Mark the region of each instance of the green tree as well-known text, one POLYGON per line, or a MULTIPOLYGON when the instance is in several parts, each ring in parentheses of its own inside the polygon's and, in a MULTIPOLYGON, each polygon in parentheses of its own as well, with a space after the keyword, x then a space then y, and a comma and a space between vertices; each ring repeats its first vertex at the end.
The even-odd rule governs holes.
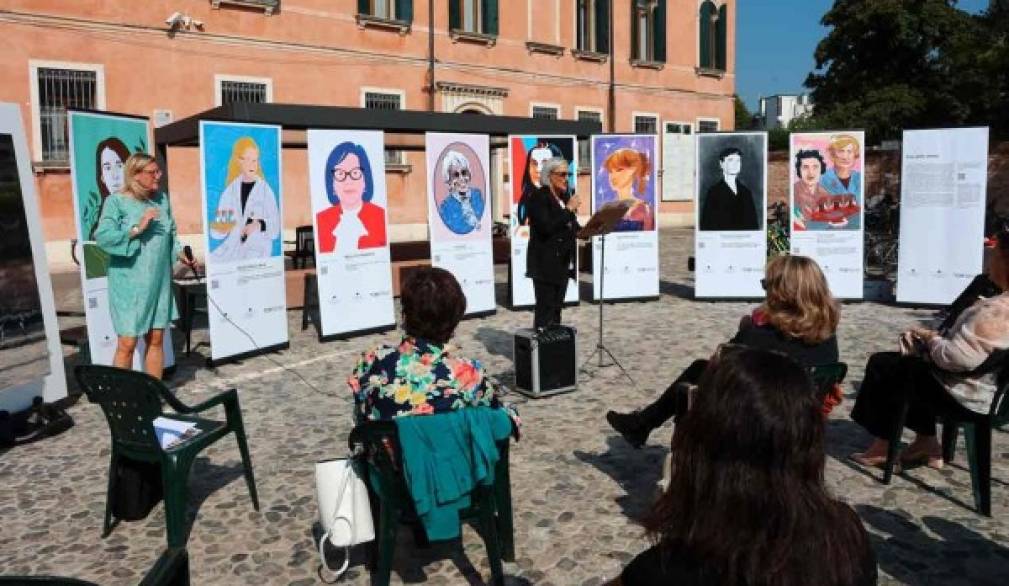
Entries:
POLYGON ((986 123, 994 104, 998 102, 998 87, 991 83, 992 67, 984 65, 990 51, 990 27, 985 26, 983 16, 974 16, 956 7, 957 0, 837 0, 820 22, 831 29, 815 50, 816 69, 807 77, 806 84, 812 91, 818 124, 835 127, 860 127, 866 130, 870 142, 899 137, 901 129, 909 127, 958 125, 972 123, 986 123))
POLYGON ((753 128, 753 115, 738 94, 734 96, 735 118, 735 130, 741 130, 753 128))

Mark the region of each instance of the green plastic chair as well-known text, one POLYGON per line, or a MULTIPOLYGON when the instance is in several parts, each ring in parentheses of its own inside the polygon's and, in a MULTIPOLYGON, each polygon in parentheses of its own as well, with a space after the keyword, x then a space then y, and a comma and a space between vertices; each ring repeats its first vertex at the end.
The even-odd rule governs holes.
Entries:
POLYGON ((78 365, 73 373, 90 402, 99 404, 105 414, 112 437, 107 499, 102 538, 107 537, 113 528, 113 497, 116 493, 117 467, 120 458, 160 464, 164 494, 168 547, 180 547, 186 544, 186 512, 188 496, 188 479, 193 462, 200 452, 229 433, 234 432, 242 460, 245 478, 255 510, 260 509, 237 391, 230 389, 194 406, 187 406, 173 396, 163 382, 144 373, 107 366, 93 365, 78 365), (162 415, 162 400, 176 412, 166 414, 170 418, 196 423, 199 433, 171 448, 162 449, 155 436, 153 420, 162 415), (226 422, 195 416, 218 405, 224 406, 226 422))
MULTIPOLYGON (((188 553, 185 548, 167 548, 139 584, 139 586, 190 586, 188 553)), ((0 585, 39 586, 98 586, 94 583, 74 578, 49 576, 0 576, 0 585)))
MULTIPOLYGON (((370 464, 371 474, 365 474, 376 527, 376 540, 371 555, 372 585, 387 586, 390 582, 397 528, 401 524, 417 526, 420 522, 416 514, 412 497, 403 475, 402 456, 396 424, 391 421, 368 421, 352 429, 348 442, 352 452, 362 447, 365 459, 370 464), (378 489, 372 483, 377 480, 378 489)), ((495 468, 495 480, 492 486, 477 486, 471 496, 471 507, 460 512, 460 522, 476 521, 485 544, 492 574, 492 584, 504 585, 503 561, 515 561, 513 512, 511 498, 509 464, 509 438, 497 443, 500 456, 495 468)))

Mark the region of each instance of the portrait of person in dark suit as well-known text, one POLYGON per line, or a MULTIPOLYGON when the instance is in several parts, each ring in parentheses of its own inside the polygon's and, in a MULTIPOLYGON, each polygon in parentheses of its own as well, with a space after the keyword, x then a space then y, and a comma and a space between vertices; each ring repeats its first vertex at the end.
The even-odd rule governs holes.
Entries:
POLYGON ((761 223, 751 189, 738 178, 743 165, 743 152, 735 146, 723 149, 719 154, 718 161, 722 176, 719 180, 708 187, 700 212, 699 227, 701 231, 743 231, 760 230, 761 223))

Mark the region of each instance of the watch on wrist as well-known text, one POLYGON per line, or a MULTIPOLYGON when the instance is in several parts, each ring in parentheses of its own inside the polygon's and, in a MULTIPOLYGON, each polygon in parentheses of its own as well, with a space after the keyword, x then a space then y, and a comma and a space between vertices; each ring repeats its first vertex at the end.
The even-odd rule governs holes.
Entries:
POLYGON ((138 225, 134 224, 134 225, 130 227, 129 232, 133 235, 137 235, 141 232, 138 225))

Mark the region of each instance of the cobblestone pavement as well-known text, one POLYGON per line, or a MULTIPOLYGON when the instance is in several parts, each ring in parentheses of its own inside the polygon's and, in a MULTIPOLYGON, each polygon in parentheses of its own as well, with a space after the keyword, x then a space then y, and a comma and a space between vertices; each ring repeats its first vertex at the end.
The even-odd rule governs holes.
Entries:
MULTIPOLYGON (((600 585, 647 545, 636 520, 650 506, 672 428, 656 430, 643 450, 632 450, 609 429, 602 414, 610 407, 627 409, 645 404, 694 358, 703 357, 733 333, 740 316, 751 309, 752 303, 694 301, 686 260, 692 246, 690 231, 663 231, 660 300, 606 306, 606 343, 636 380, 632 386, 612 367, 582 378, 577 392, 529 401, 513 395, 525 422, 524 436, 511 453, 517 560, 504 566, 510 584, 600 585)), ((171 383, 183 400, 198 401, 218 389, 239 388, 263 510, 254 513, 241 475, 239 455, 233 440, 219 442, 196 464, 190 489, 190 516, 194 518, 189 543, 193 584, 313 584, 318 561, 312 534, 315 517, 313 462, 344 454, 352 401, 342 385, 357 350, 394 337, 395 333, 320 344, 312 330, 300 332, 300 311, 290 311, 291 349, 210 370, 197 355, 183 359, 171 383)), ((873 538, 883 583, 1004 584, 1009 558, 1008 484, 1009 442, 1004 432, 995 432, 992 519, 973 512, 971 485, 961 443, 958 461, 941 471, 914 468, 884 487, 878 470, 863 470, 845 458, 868 441, 866 434, 847 417, 869 353, 893 348, 899 328, 932 319, 933 312, 865 302, 844 304, 840 335, 842 359, 851 366, 846 384, 849 397, 828 422, 827 482, 832 492, 855 507, 873 538)), ((82 400, 70 409, 77 426, 62 435, 0 454, 0 574, 53 574, 73 576, 105 584, 135 584, 164 548, 164 514, 160 504, 146 520, 120 524, 106 540, 100 538, 108 464, 108 429, 97 407, 82 400)), ((474 530, 466 528, 462 541, 418 551, 407 530, 399 533, 393 583, 476 584, 489 577, 484 548, 474 530)), ((512 331, 531 322, 531 313, 499 309, 495 316, 463 322, 456 336, 468 355, 481 359, 492 374, 510 382, 512 331)), ((564 311, 564 320, 579 329, 580 357, 588 357, 597 335, 597 306, 585 303, 564 311)), ((359 563, 350 570, 348 584, 368 584, 368 573, 359 563)), ((499 269, 498 299, 505 299, 505 274, 499 269)), ((58 304, 77 292, 58 290, 58 304)), ((206 341, 206 331, 197 331, 195 340, 206 341)))

